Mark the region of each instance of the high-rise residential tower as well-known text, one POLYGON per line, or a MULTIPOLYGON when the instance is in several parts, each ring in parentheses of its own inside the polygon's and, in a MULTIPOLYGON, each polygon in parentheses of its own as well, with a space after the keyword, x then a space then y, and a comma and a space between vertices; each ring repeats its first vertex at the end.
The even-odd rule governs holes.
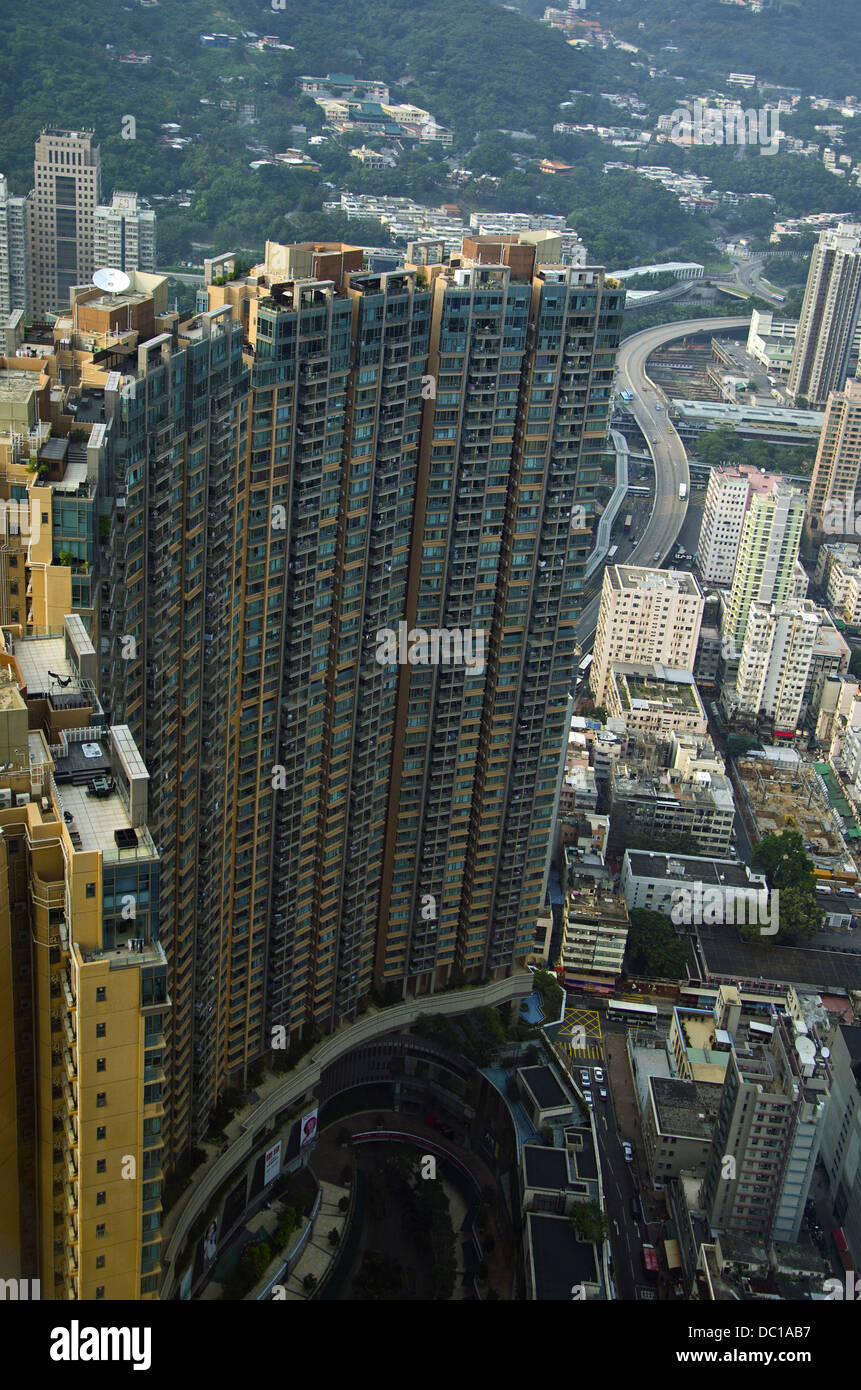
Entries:
POLYGON ((793 735, 798 726, 812 659, 820 624, 819 611, 809 599, 798 603, 771 604, 751 602, 741 654, 735 692, 734 706, 739 713, 757 717, 763 715, 774 721, 775 732, 793 735))
POLYGON ((94 213, 101 201, 100 152, 91 132, 46 128, 35 144, 34 191, 28 202, 30 230, 31 312, 38 317, 68 309, 70 287, 90 282, 94 268, 93 251, 94 213))
MULTIPOLYGON (((54 327, 54 352, 35 368, 10 372, 10 478, 37 505, 43 528, 10 563, 3 598, 24 628, 60 628, 68 616, 92 636, 91 662, 104 726, 128 730, 148 775, 146 822, 158 875, 159 1022, 168 1032, 159 1056, 157 1132, 167 1168, 207 1131, 219 1093, 270 1051, 275 1027, 301 1042, 356 1019, 373 991, 386 1003, 463 980, 501 979, 526 960, 542 908, 575 670, 575 629, 590 535, 580 516, 598 501, 624 295, 598 268, 535 268, 533 247, 474 237, 468 254, 447 260, 436 246, 413 246, 409 265, 384 275, 363 272, 361 250, 340 245, 267 248, 267 263, 238 278, 227 264, 200 297, 208 306, 181 325, 167 310, 165 280, 137 272, 120 295, 86 287, 54 327), (87 438, 55 437, 51 371, 65 372, 63 417, 87 438)), ((158 1273, 158 1192, 150 1191, 128 1270, 143 1296, 158 1273)), ((72 819, 114 794, 121 778, 100 735, 106 768, 91 799, 78 788, 72 819)))
POLYGON ((752 491, 768 491, 774 477, 752 466, 741 465, 736 467, 717 467, 712 469, 709 477, 697 549, 697 564, 704 583, 729 586, 732 582, 739 553, 743 525, 752 491))
POLYGON ((159 1284, 166 1017, 169 1011, 166 957, 158 939, 158 854, 147 827, 147 771, 127 728, 106 726, 93 686, 96 653, 79 618, 68 614, 60 637, 4 629, 0 678, 0 971, 0 1107, 0 1264, 40 1283, 43 1300, 152 1299, 159 1284))
POLYGON ((726 610, 723 632, 740 649, 745 633, 751 602, 783 603, 798 596, 798 577, 796 569, 804 516, 805 500, 803 494, 774 475, 760 474, 749 479, 750 491, 749 501, 742 528, 737 560, 726 610))
POLYGON ((16 310, 28 311, 29 307, 28 219, 27 212, 27 198, 10 196, 5 176, 0 175, 0 316, 5 316, 16 310))
POLYGON ((571 528, 574 503, 594 507, 607 428, 623 294, 593 268, 535 270, 533 246, 475 237, 466 255, 447 261, 438 245, 416 245, 406 268, 382 275, 361 272, 361 251, 343 246, 268 247, 266 264, 204 292, 209 307, 177 331, 140 344, 121 370, 135 374, 133 394, 106 380, 115 494, 110 587, 102 590, 110 660, 104 673, 106 704, 134 732, 153 775, 151 822, 162 853, 160 899, 173 1005, 171 1136, 175 1152, 203 1131, 221 1087, 267 1049, 275 1026, 292 1039, 350 1020, 373 988, 386 1000, 505 972, 527 955, 544 897, 552 819, 560 773, 588 530, 571 528))
POLYGON ((590 687, 596 704, 604 705, 613 662, 659 664, 677 670, 692 671, 695 658, 704 603, 703 595, 695 578, 688 573, 613 564, 604 571, 590 677, 590 687))
POLYGON ((779 1015, 769 1044, 752 1043, 746 1051, 730 1050, 708 1171, 702 1185, 702 1197, 713 1230, 755 1239, 767 1245, 770 1241, 791 1242, 797 1241, 822 1136, 830 1085, 827 1065, 812 1039, 787 1015, 779 1015))
POLYGON ((156 213, 151 209, 141 206, 136 193, 114 191, 110 205, 97 205, 93 217, 93 259, 96 267, 105 266, 117 268, 127 272, 133 271, 154 272, 156 268, 156 213))
POLYGON ((808 495, 806 525, 812 539, 857 539, 861 525, 861 497, 859 493, 859 477, 861 473, 861 380, 848 378, 843 389, 836 390, 829 396, 808 495))
POLYGON ((788 380, 788 394, 795 399, 806 399, 812 407, 823 406, 832 390, 842 390, 846 378, 861 305, 861 225, 847 223, 822 231, 812 255, 788 380))

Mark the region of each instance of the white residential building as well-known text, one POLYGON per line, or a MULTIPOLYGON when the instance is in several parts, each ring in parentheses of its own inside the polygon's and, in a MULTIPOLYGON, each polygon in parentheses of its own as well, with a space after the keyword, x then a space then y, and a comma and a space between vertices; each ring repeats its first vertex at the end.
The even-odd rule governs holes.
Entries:
MULTIPOLYGON (((758 896, 767 886, 765 876, 755 873, 746 865, 732 859, 626 850, 623 858, 619 889, 629 909, 642 908, 670 914, 678 895, 684 891, 690 894, 693 906, 697 897, 697 885, 702 886, 704 902, 722 904, 725 913, 730 906, 740 901, 754 904, 765 901, 758 896), (709 889, 709 897, 705 899, 705 889, 709 889)), ((724 920, 739 920, 727 915, 724 920)))
POLYGON ((6 316, 18 309, 28 311, 29 305, 28 237, 27 220, 27 200, 23 197, 14 197, 9 194, 6 177, 0 174, 0 317, 6 316))
POLYGON ((812 602, 806 600, 799 604, 781 604, 751 603, 740 659, 735 691, 735 707, 739 713, 773 719, 776 731, 793 734, 798 726, 820 623, 819 611, 812 602))
POLYGON ((650 665, 657 663, 681 671, 692 672, 705 600, 696 580, 690 573, 611 564, 604 572, 590 675, 590 685, 596 704, 603 705, 606 701, 610 667, 614 661, 650 665))
POLYGON ((798 591, 796 569, 805 511, 805 498, 802 492, 771 474, 751 474, 749 502, 742 527, 738 556, 728 599, 724 632, 740 650, 743 639, 752 602, 782 604, 793 600, 798 591))
POLYGON ((697 550, 698 566, 705 584, 731 585, 740 544, 742 527, 750 493, 750 473, 758 470, 733 467, 712 468, 707 488, 697 550))
POLYGON ((102 205, 96 207, 94 215, 94 258, 96 266, 109 266, 128 272, 138 270, 154 274, 156 267, 156 212, 140 205, 137 194, 132 192, 114 192, 110 206, 102 205))

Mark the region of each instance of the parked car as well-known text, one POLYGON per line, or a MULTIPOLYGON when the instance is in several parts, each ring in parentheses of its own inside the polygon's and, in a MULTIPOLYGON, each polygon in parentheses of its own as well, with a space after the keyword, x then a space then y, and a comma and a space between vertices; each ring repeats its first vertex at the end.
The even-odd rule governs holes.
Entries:
POLYGON ((595 1068, 594 1073, 594 1078, 596 1082, 600 1084, 604 1082, 604 1071, 600 1068, 595 1068))
POLYGON ((605 1088, 601 1087, 599 1090, 599 1096, 603 1102, 607 1100, 608 1096, 607 1092, 605 1088))
POLYGON ((591 1106, 593 1104, 593 1100, 592 1095, 590 1090, 584 1089, 582 1094, 584 1099, 587 1104, 591 1106))
POLYGON ((633 1162, 633 1150, 631 1145, 628 1141, 623 1141, 622 1146, 625 1159, 629 1163, 633 1162))

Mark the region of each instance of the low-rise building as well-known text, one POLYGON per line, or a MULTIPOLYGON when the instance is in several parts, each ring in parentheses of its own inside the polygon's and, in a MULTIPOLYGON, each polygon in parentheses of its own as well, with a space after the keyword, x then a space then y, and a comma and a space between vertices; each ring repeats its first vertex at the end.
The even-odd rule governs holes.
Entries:
POLYGON ((669 916, 683 893, 689 895, 692 907, 696 901, 713 914, 709 920, 731 922, 740 920, 736 905, 753 904, 767 906, 768 891, 765 877, 752 871, 749 866, 736 860, 661 853, 627 849, 624 854, 619 887, 629 909, 644 908, 662 912, 669 916))
POLYGON ((668 765, 658 770, 641 769, 629 755, 612 773, 609 780, 611 832, 611 849, 625 849, 633 834, 648 836, 657 846, 666 836, 687 832, 693 836, 703 854, 725 857, 731 847, 735 809, 731 785, 722 762, 708 740, 699 736, 674 734, 667 747, 668 765))
POLYGON ((610 716, 623 718, 629 730, 656 733, 675 731, 705 734, 707 730, 707 718, 692 675, 689 671, 668 668, 657 663, 645 664, 612 662, 607 685, 606 708, 610 716))
MULTIPOLYGON (((578 880, 567 889, 565 910, 566 916, 560 960, 564 973, 567 988, 611 991, 621 971, 629 927, 629 915, 625 900, 610 892, 578 880)), ((576 861, 570 860, 566 851, 566 867, 572 879, 571 869, 576 870, 576 861)))
POLYGON ((669 1178, 678 1178, 683 1171, 704 1177, 711 1154, 712 1142, 722 1091, 721 1082, 714 1082, 650 1076, 648 1101, 640 1115, 646 1161, 652 1185, 659 1190, 669 1178))

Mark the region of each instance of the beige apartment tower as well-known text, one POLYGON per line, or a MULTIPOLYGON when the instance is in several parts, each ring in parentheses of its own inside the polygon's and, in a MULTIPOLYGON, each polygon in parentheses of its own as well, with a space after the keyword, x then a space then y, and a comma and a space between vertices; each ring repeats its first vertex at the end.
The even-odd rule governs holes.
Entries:
POLYGON ((806 399, 812 408, 823 405, 831 391, 841 389, 846 378, 861 305, 861 224, 842 223, 836 228, 823 230, 813 251, 788 379, 788 393, 795 400, 806 399))
POLYGON ((591 670, 591 688, 596 704, 604 704, 613 661, 643 664, 657 663, 676 670, 691 671, 694 663, 704 603, 704 598, 695 578, 688 573, 622 565, 608 566, 604 573, 591 670))
POLYGON ((828 400, 807 502, 806 528, 812 539, 826 539, 854 538, 857 534, 856 514, 861 500, 857 497, 861 459, 861 380, 848 378, 843 389, 832 392, 828 400))

